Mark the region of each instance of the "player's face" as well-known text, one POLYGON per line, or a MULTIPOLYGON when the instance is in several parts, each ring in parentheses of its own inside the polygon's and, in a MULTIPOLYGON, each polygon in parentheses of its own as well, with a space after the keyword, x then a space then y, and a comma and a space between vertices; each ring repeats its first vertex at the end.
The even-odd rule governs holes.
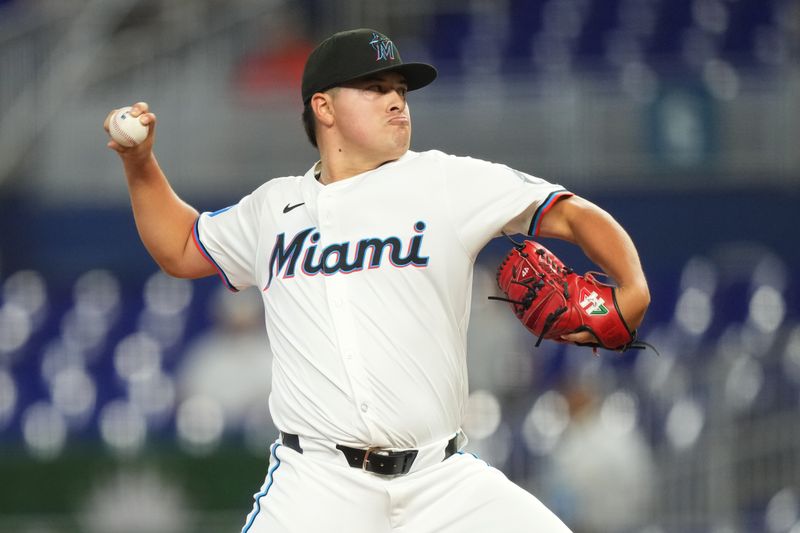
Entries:
POLYGON ((407 86, 403 76, 394 72, 388 72, 356 80, 341 86, 335 94, 335 120, 343 141, 351 147, 366 152, 366 155, 388 160, 395 159, 403 155, 409 149, 411 132, 410 111, 406 100, 407 86))

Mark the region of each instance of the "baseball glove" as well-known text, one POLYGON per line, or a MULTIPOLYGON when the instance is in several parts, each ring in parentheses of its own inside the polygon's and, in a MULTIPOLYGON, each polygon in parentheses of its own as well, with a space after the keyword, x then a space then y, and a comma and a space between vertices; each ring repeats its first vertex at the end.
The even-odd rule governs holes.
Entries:
POLYGON ((493 297, 489 298, 509 302, 518 318, 528 330, 538 337, 537 348, 544 338, 566 343, 561 336, 586 330, 595 336, 598 342, 576 344, 617 351, 644 347, 644 343, 636 342, 636 332, 629 329, 617 306, 614 286, 598 281, 598 273, 587 273, 582 276, 565 266, 560 259, 539 243, 529 240, 520 243, 515 242, 515 246, 500 265, 497 271, 497 282, 506 297, 493 297))

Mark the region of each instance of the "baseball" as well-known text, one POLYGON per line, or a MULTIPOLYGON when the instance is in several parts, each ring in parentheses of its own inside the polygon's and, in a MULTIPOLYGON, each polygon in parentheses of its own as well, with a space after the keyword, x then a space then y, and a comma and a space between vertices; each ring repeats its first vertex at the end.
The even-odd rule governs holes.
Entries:
POLYGON ((144 141, 148 134, 148 127, 144 125, 139 121, 139 117, 134 117, 129 114, 131 107, 125 107, 120 109, 113 115, 109 125, 109 133, 113 140, 125 147, 132 147, 144 141))

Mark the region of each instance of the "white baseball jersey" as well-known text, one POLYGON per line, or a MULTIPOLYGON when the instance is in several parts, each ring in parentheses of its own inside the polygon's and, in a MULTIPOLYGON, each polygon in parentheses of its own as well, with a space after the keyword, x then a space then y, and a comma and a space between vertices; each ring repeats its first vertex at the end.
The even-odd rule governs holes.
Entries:
POLYGON ((274 422, 282 431, 356 447, 414 448, 452 436, 460 427, 467 399, 466 332, 469 320, 473 265, 478 252, 502 231, 535 235, 543 213, 561 197, 571 195, 561 187, 498 164, 431 151, 420 153, 409 151, 401 158, 364 173, 326 186, 317 182, 314 167, 304 175, 270 180, 232 207, 200 215, 194 229, 197 247, 218 269, 223 281, 234 291, 254 285, 263 297, 267 329, 274 358, 270 408, 274 422), (533 205, 536 214, 519 227, 510 227, 510 222, 533 205))

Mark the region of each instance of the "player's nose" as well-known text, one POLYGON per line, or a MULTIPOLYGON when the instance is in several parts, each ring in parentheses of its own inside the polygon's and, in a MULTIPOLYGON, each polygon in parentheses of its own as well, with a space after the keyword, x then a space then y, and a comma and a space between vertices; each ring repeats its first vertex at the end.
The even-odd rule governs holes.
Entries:
POLYGON ((390 94, 389 105, 389 110, 392 112, 401 112, 405 110, 406 104, 406 100, 404 95, 398 90, 394 90, 389 93, 390 94))

